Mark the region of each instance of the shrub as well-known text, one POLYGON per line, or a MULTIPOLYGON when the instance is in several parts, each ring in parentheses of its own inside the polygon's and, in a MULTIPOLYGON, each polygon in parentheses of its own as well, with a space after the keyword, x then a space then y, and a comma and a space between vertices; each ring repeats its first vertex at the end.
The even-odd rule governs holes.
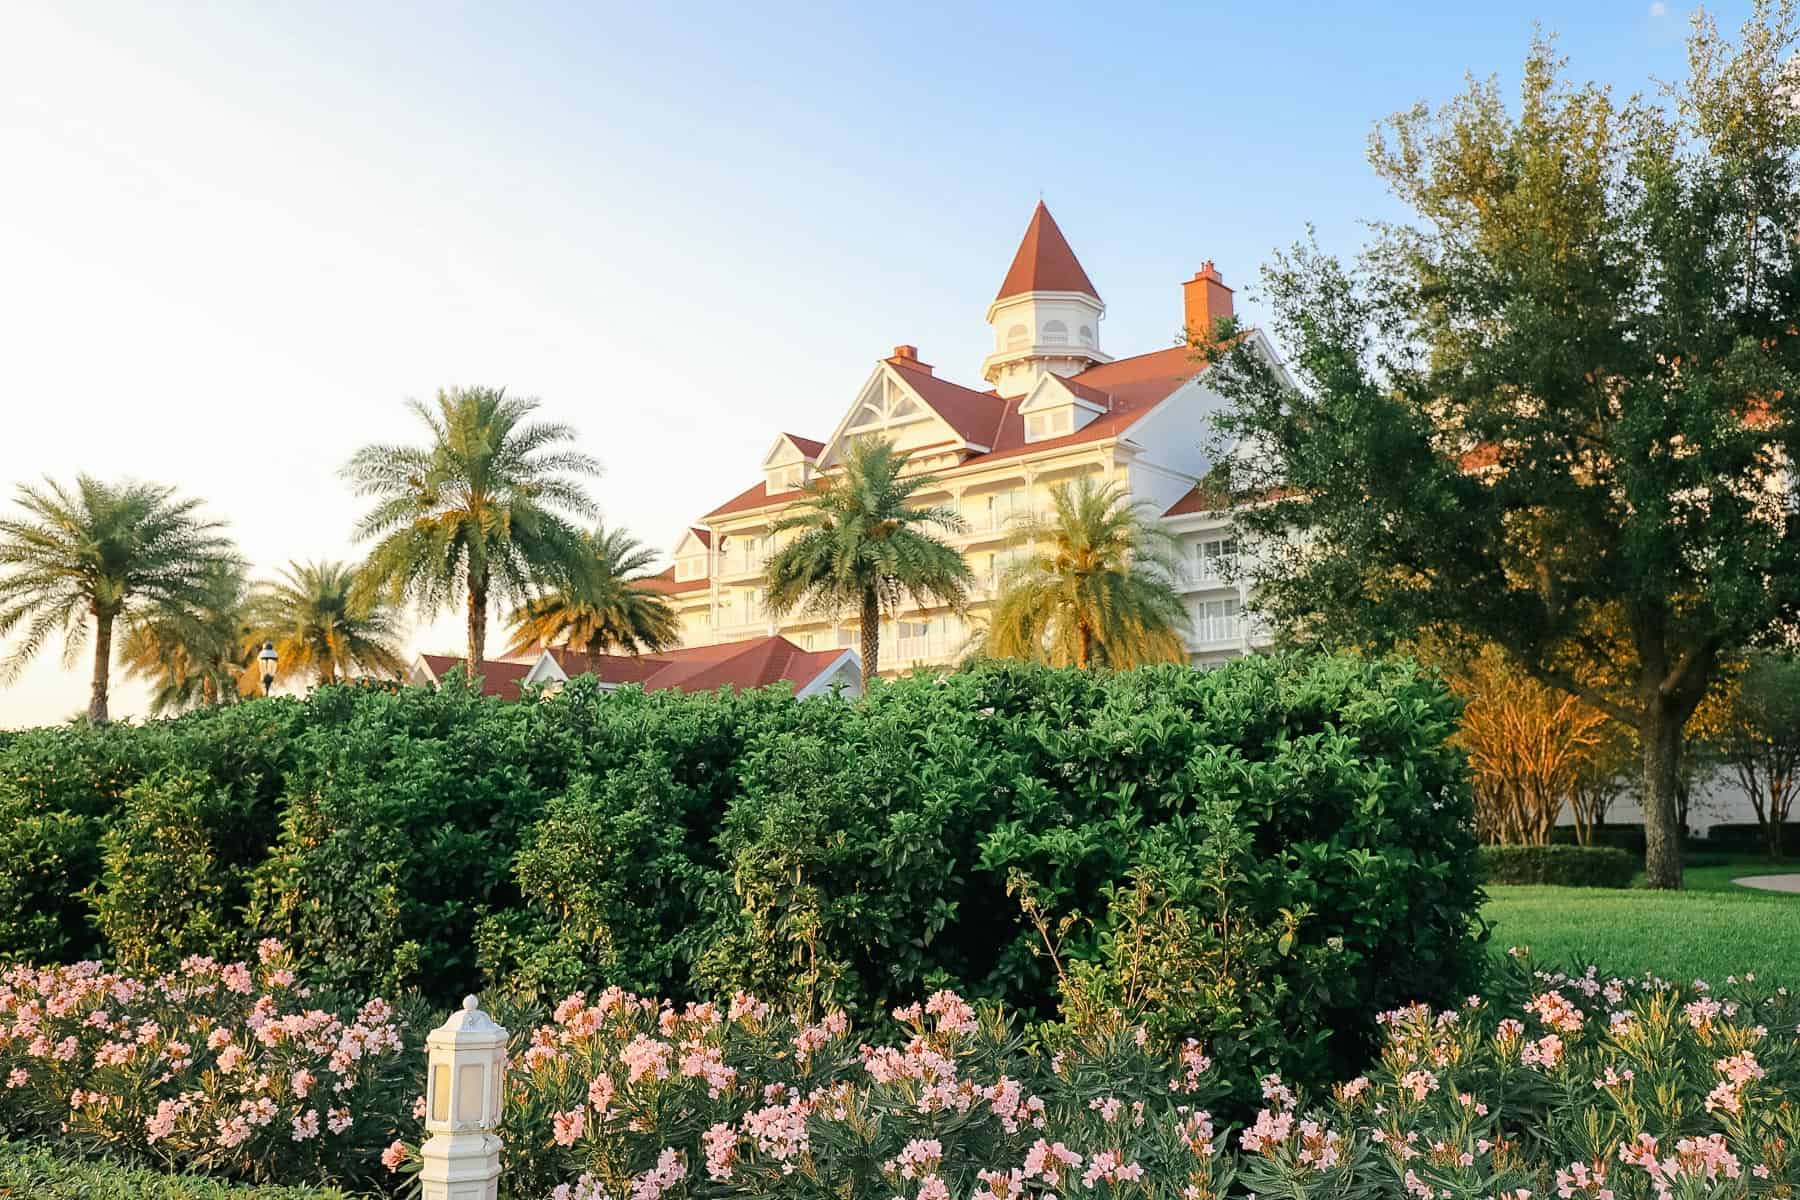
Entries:
POLYGON ((42 961, 65 961, 96 952, 97 942, 82 895, 98 878, 101 861, 100 842, 107 822, 124 792, 141 777, 142 764, 153 748, 142 732, 125 725, 92 726, 83 721, 59 727, 17 732, 0 745, 0 959, 21 958, 42 961))
MULTIPOLYGON (((942 992, 859 1031, 843 1012, 795 1019, 742 994, 727 1003, 674 1006, 611 990, 595 998, 573 994, 538 1028, 516 1027, 503 1133, 508 1150, 501 1195, 586 1200, 631 1196, 811 1200, 851 1196, 1009 1200, 1053 1194, 1140 1200, 1217 1200, 1229 1194, 1316 1200, 1562 1196, 1576 1200, 1787 1196, 1800 1179, 1800 1113, 1790 1101, 1800 1077, 1799 1005, 1790 993, 1748 979, 1721 991, 1541 970, 1522 956, 1509 961, 1493 992, 1440 1010, 1416 1004, 1381 1015, 1381 1055, 1368 1072, 1311 1093, 1273 1075, 1262 1078, 1252 1113, 1236 1128, 1213 1106, 1231 1087, 1206 1045, 1162 1042, 1126 1023, 1040 1044, 1024 1042, 997 1009, 942 992)), ((416 1164, 416 1142, 401 1147, 393 1162, 416 1164)))
POLYGON ((337 1012, 316 1005, 281 946, 264 943, 256 966, 193 957, 171 974, 142 978, 106 972, 93 962, 52 968, 12 967, 0 976, 0 1135, 54 1139, 59 1150, 108 1154, 176 1168, 194 1167, 256 1181, 318 1179, 350 1183, 380 1175, 379 1156, 423 1077, 417 1039, 403 1047, 400 1017, 382 999, 337 1012))
POLYGON ((1639 860, 1624 850, 1600 846, 1585 847, 1561 845, 1497 845, 1480 847, 1479 856, 1482 871, 1489 882, 1501 884, 1542 884, 1576 887, 1626 888, 1631 885, 1639 869, 1639 860))
POLYGON ((102 1161, 77 1161, 63 1158, 44 1147, 0 1142, 0 1196, 28 1197, 32 1200, 353 1200, 339 1189, 295 1186, 232 1184, 191 1175, 174 1175, 102 1161))

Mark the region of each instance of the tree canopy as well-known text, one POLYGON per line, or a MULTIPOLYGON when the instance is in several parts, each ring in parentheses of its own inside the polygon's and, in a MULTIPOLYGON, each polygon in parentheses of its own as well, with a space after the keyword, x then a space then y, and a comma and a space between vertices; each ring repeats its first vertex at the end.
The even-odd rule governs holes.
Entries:
POLYGON ((1788 62, 1796 42, 1793 4, 1762 3, 1734 41, 1699 14, 1688 45, 1689 76, 1654 99, 1617 97, 1602 85, 1573 83, 1547 40, 1532 45, 1515 106, 1490 78, 1435 111, 1422 104, 1381 122, 1371 139, 1370 160, 1411 216, 1377 227, 1371 246, 1349 264, 1307 242, 1276 258, 1264 275, 1270 334, 1292 355, 1285 370, 1230 321, 1196 339, 1228 404, 1219 421, 1232 490, 1259 548, 1250 565, 1259 603, 1292 641, 1389 645, 1421 634, 1497 644, 1525 669, 1638 731, 1651 884, 1680 886, 1676 777, 1684 727, 1726 658, 1800 615, 1800 531, 1791 472, 1800 450, 1800 252, 1800 118, 1788 62))

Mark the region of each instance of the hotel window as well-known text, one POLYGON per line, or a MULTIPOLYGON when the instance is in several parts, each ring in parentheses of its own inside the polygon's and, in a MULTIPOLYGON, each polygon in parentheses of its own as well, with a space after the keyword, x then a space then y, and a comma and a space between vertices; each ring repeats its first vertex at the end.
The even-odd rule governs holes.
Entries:
POLYGON ((1042 330, 1042 341, 1046 344, 1066 344, 1069 340, 1068 326, 1060 320, 1052 320, 1045 323, 1042 330))
POLYGON ((837 632, 837 645, 841 648, 855 646, 857 639, 857 629, 845 626, 840 626, 837 632))
POLYGON ((1196 555, 1200 578, 1208 580, 1224 580, 1231 574, 1237 554, 1237 542, 1235 538, 1204 540, 1196 544, 1196 555))
POLYGON ((1198 618, 1195 632, 1201 642, 1206 643, 1237 640, 1240 629, 1240 603, 1235 597, 1221 600, 1202 601, 1196 606, 1198 618))
POLYGON ((1017 324, 1009 328, 1006 337, 1006 348, 1011 349, 1022 347, 1028 344, 1030 339, 1030 330, 1026 325, 1017 324))
POLYGON ((1027 416, 1027 441, 1041 440, 1045 435, 1046 429, 1046 419, 1044 414, 1038 413, 1027 416))
POLYGON ((1084 325, 1079 328, 1079 338, 1082 345, 1090 346, 1093 345, 1094 337, 1091 327, 1084 325))

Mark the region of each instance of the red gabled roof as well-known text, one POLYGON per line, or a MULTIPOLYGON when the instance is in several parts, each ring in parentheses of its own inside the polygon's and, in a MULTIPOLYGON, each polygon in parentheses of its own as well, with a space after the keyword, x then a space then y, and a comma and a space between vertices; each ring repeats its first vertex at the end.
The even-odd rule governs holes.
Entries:
POLYGON ((996 301, 1032 291, 1056 291, 1081 293, 1099 299, 1097 292, 1044 203, 1039 200, 1015 256, 996 297, 996 301))
MULTIPOLYGON (((1118 436, 1145 412, 1206 368, 1180 345, 1099 365, 1064 380, 1076 393, 1105 410, 1084 427, 1067 435, 1027 443, 1020 408, 1024 398, 1004 399, 991 391, 981 392, 939 378, 929 372, 887 360, 907 384, 966 441, 990 449, 967 457, 959 466, 934 472, 945 478, 999 459, 1118 436)), ((799 490, 770 493, 761 481, 707 513, 708 518, 788 503, 803 493, 799 490)))
MULTIPOLYGON (((520 699, 520 687, 534 664, 484 659, 479 673, 481 695, 510 699, 520 699)), ((467 662, 463 656, 422 654, 421 658, 425 661, 434 677, 441 681, 447 672, 467 662)))
POLYGON ((810 459, 816 460, 824 448, 824 442, 784 432, 783 436, 796 446, 800 451, 810 459))
POLYGON ((590 674, 611 685, 638 684, 649 690, 712 691, 722 687, 751 688, 787 681, 801 691, 841 658, 845 650, 805 651, 782 636, 769 637, 640 655, 589 655, 558 647, 548 651, 567 676, 590 674))
POLYGON ((652 591, 664 594, 676 594, 706 588, 709 582, 705 577, 677 582, 674 578, 674 567, 672 566, 653 576, 641 577, 632 581, 633 585, 648 591, 652 591))

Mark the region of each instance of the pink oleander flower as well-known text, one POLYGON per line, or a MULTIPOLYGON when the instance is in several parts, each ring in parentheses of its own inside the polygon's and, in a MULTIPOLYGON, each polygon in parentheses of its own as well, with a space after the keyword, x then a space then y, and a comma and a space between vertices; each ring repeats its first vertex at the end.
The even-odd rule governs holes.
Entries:
POLYGON ((732 996, 727 1013, 727 1019, 732 1022, 744 1021, 759 1022, 766 1019, 772 1010, 770 1005, 742 991, 738 991, 732 996))
POLYGON ((1064 1169, 1080 1168, 1083 1161, 1081 1156, 1068 1149, 1061 1141, 1051 1143, 1040 1137, 1028 1151, 1022 1168, 1026 1179, 1042 1178, 1049 1185, 1056 1186, 1059 1182, 1064 1169))
POLYGON ((627 1068, 627 1082, 634 1083, 646 1077, 664 1081, 670 1077, 669 1062, 672 1048, 666 1043, 640 1034, 634 1037, 621 1053, 621 1060, 627 1068))
POLYGON ((736 1161, 739 1136, 731 1125, 722 1122, 712 1125, 701 1137, 709 1177, 717 1182, 729 1182, 732 1178, 736 1161))
POLYGON ((327 1114, 327 1128, 331 1134, 338 1135, 348 1130, 355 1123, 348 1108, 330 1108, 327 1114))
POLYGON ((951 1200, 951 1194, 946 1183, 938 1176, 934 1174, 925 1176, 921 1181, 917 1194, 917 1200, 951 1200))
POLYGON ((391 1173, 398 1172, 402 1165, 406 1162, 408 1154, 407 1147, 403 1141, 395 1140, 381 1153, 380 1160, 385 1168, 391 1173))
POLYGON ((885 1164, 885 1169, 905 1180, 915 1179, 931 1173, 942 1159, 942 1146, 938 1140, 914 1139, 903 1148, 895 1159, 885 1164))
POLYGON ((656 1167, 633 1180, 630 1193, 630 1200, 656 1200, 687 1176, 686 1169, 675 1150, 669 1147, 661 1152, 656 1167))
POLYGON ((1107 1150, 1095 1154, 1089 1162, 1088 1168, 1082 1177, 1083 1185, 1092 1189, 1098 1182, 1120 1183, 1134 1182, 1142 1178, 1144 1173, 1142 1167, 1134 1162, 1127 1163, 1117 1151, 1107 1150))
POLYGON ((1273 1112, 1267 1108, 1260 1110, 1254 1124, 1240 1134, 1240 1145, 1247 1151, 1255 1153, 1265 1153, 1286 1142, 1292 1131, 1294 1115, 1285 1109, 1273 1112))
POLYGON ((556 1145, 566 1147, 574 1144, 582 1135, 585 1129, 586 1120, 585 1109, 577 1108, 568 1111, 554 1114, 552 1120, 554 1141, 556 1145))
POLYGON ((1523 1065, 1539 1067, 1547 1071, 1553 1070, 1561 1063, 1564 1052, 1564 1045, 1560 1037, 1555 1034, 1549 1034, 1536 1041, 1529 1042, 1521 1049, 1520 1060, 1523 1065))
POLYGON ((29 1081, 29 1076, 25 1068, 13 1068, 7 1076, 6 1087, 10 1090, 24 1087, 29 1081))
POLYGON ((320 1128, 319 1112, 313 1109, 308 1109, 291 1120, 292 1131, 291 1140, 301 1142, 312 1139, 318 1135, 320 1128))
POLYGON ((938 1017, 936 1027, 939 1032, 972 1033, 978 1026, 974 1009, 957 994, 948 990, 940 990, 929 997, 925 1005, 925 1014, 938 1017))
POLYGON ((1584 1018, 1580 1010, 1564 996, 1557 992, 1551 991, 1538 994, 1525 1005, 1526 1010, 1535 1013, 1544 1024, 1554 1030, 1564 1033, 1574 1033, 1582 1028, 1584 1018))

